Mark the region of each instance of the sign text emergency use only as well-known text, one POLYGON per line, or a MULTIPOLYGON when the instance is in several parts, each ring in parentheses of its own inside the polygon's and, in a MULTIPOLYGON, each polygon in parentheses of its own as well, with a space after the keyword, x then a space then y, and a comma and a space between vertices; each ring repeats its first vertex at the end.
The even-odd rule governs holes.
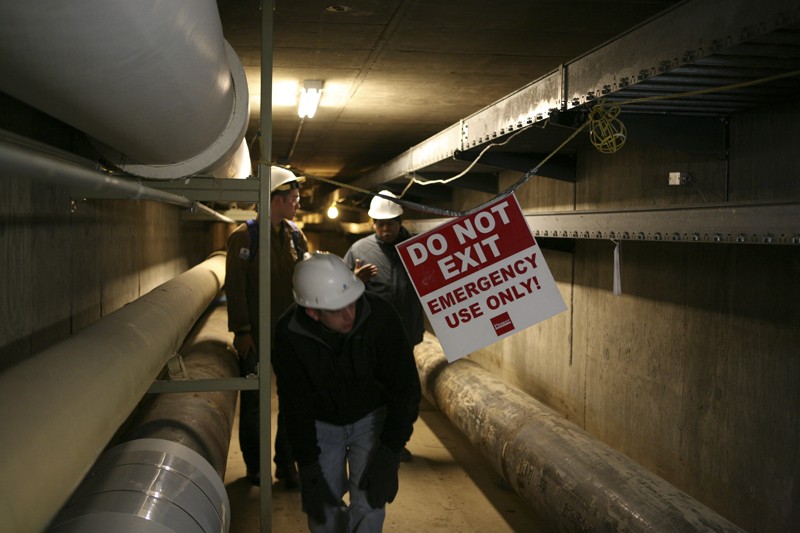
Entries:
POLYGON ((509 195, 496 201, 472 215, 451 220, 425 233, 414 237, 398 245, 398 251, 447 358, 450 362, 563 311, 566 307, 538 246, 528 227, 515 196, 509 195))

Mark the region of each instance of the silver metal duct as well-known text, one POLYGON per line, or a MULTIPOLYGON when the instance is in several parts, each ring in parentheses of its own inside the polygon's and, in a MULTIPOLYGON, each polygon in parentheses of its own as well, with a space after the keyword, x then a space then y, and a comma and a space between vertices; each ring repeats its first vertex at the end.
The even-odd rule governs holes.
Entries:
POLYGON ((57 519, 57 524, 47 531, 54 533, 93 533, 103 531, 122 533, 138 532, 159 533, 212 533, 227 532, 230 525, 230 505, 223 483, 209 463, 200 455, 183 445, 163 439, 139 439, 122 443, 105 452, 76 492, 71 503, 57 519))
POLYGON ((197 320, 217 295, 225 280, 225 254, 220 253, 96 322, 70 338, 23 361, 0 374, 0 518, 0 532, 41 531, 64 504, 158 375, 169 358, 175 353, 197 320))
MULTIPOLYGON (((90 472, 47 530, 52 533, 93 533, 97 531, 171 531, 176 533, 228 531, 230 524, 230 507, 223 482, 237 397, 236 390, 150 394, 128 423, 117 445, 103 453, 90 472)), ((200 320, 187 341, 180 349, 182 374, 173 376, 173 380, 195 380, 229 378, 238 375, 237 357, 231 345, 232 336, 227 330, 227 314, 225 305, 217 305, 200 320)))
POLYGON ((456 425, 484 455, 496 471, 506 479, 516 492, 530 503, 537 513, 559 531, 693 532, 702 531, 738 532, 742 530, 721 516, 612 448, 596 440, 589 434, 518 389, 513 388, 466 358, 448 364, 437 339, 426 332, 424 341, 414 351, 425 397, 456 425))
POLYGON ((227 164, 242 147, 249 113, 249 100, 245 72, 235 52, 225 40, 215 0, 192 0, 117 2, 102 0, 82 0, 67 2, 0 2, 0 90, 90 135, 108 161, 132 174, 150 178, 171 179, 214 170, 224 176, 230 172, 227 164))

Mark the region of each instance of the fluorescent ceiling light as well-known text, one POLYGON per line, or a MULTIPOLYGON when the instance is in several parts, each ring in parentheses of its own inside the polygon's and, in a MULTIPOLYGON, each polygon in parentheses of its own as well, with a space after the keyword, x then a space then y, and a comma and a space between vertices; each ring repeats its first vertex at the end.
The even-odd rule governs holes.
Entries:
POLYGON ((301 118, 313 118, 316 112, 321 96, 323 85, 323 80, 305 80, 301 94, 298 109, 298 116, 301 118))

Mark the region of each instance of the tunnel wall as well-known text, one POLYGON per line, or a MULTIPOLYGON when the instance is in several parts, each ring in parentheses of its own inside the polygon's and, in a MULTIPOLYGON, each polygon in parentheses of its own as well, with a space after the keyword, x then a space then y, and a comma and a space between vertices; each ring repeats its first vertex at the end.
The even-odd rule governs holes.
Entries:
MULTIPOLYGON (((620 245, 622 295, 612 294, 614 242, 576 239, 573 251, 543 250, 568 311, 469 356, 472 361, 533 396, 593 435, 750 532, 786 531, 800 521, 800 462, 796 451, 800 448, 800 349, 800 246, 747 245, 625 241, 620 245)), ((800 161, 795 152, 800 143, 800 105, 789 109, 756 111, 731 118, 728 156, 640 143, 633 134, 620 152, 608 156, 588 149, 577 154, 578 181, 569 183, 538 177, 516 192, 523 208, 536 211, 606 210, 676 206, 692 204, 753 201, 796 201, 800 198, 800 161), (668 171, 689 171, 697 187, 668 187, 668 171)), ((469 208, 489 196, 457 190, 456 208, 469 208)), ((519 174, 503 174, 501 190, 518 179, 519 174)))
MULTIPOLYGON (((149 201, 111 200, 71 198, 68 188, 4 176, 0 181, 0 345, 0 371, 64 339, 203 261, 213 251, 223 249, 229 228, 226 223, 182 221, 183 208, 149 201)), ((4 111, 0 127, 41 141, 62 150, 81 153, 84 135, 0 93, 0 106, 4 111)))

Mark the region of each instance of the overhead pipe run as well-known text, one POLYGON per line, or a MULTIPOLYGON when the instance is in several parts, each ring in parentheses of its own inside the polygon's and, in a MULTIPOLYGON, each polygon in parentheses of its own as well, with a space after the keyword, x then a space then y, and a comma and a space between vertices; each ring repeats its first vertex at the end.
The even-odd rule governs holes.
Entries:
POLYGON ((11 178, 25 178, 44 181, 57 185, 75 187, 87 192, 104 193, 113 193, 129 199, 158 201, 205 213, 223 222, 234 223, 232 219, 200 203, 181 196, 145 186, 138 182, 115 177, 67 162, 33 149, 0 143, 0 176, 11 178))
MULTIPOLYGON (((233 424, 237 391, 222 391, 150 394, 128 422, 117 444, 104 452, 67 503, 48 528, 48 533, 78 533, 100 531, 168 531, 178 533, 226 533, 230 526, 230 505, 223 481, 233 424)), ((238 376, 238 368, 231 334, 227 330, 227 314, 225 305, 217 305, 203 317, 180 350, 183 374, 173 376, 175 380, 217 379, 238 376)))
POLYGON ((218 253, 191 269, 96 322, 64 341, 24 360, 0 374, 0 428, 0 478, 0 531, 42 531, 64 504, 152 384, 170 357, 174 355, 197 320, 218 294, 225 281, 225 253, 218 253))
POLYGON ((437 339, 426 332, 424 341, 414 349, 424 396, 455 424, 480 451, 496 471, 505 478, 518 494, 529 502, 538 514, 559 531, 694 532, 698 531, 743 532, 740 528, 612 448, 596 440, 583 430, 552 411, 520 390, 511 387, 472 361, 464 359, 448 364, 437 339))
POLYGON ((247 149, 244 139, 249 113, 249 99, 245 72, 233 48, 225 41, 215 0, 192 0, 117 2, 102 0, 83 0, 75 2, 4 2, 0 4, 0 73, 0 90, 88 134, 107 160, 121 169, 137 176, 158 179, 171 179, 214 171, 213 177, 227 177, 242 161, 230 163, 237 153, 247 149))

